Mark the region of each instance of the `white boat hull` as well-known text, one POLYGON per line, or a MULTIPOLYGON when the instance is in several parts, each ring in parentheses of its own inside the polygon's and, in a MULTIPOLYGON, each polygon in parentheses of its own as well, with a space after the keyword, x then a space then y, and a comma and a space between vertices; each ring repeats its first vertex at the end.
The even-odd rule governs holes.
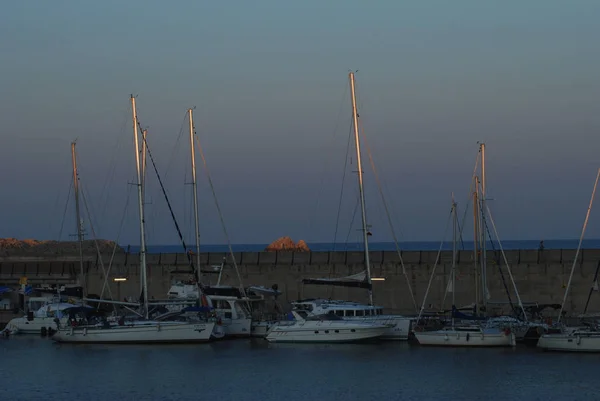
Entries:
POLYGON ((252 330, 252 319, 221 319, 225 337, 234 338, 246 338, 251 336, 252 330))
POLYGON ((266 336, 267 341, 278 343, 348 343, 379 339, 390 328, 385 326, 364 325, 368 327, 357 327, 353 325, 322 325, 318 326, 276 325, 269 330, 266 336))
POLYGON ((411 319, 403 316, 385 315, 377 315, 379 316, 359 317, 344 317, 344 320, 353 321, 357 321, 369 323, 390 325, 390 326, 381 337, 382 340, 408 340, 409 335, 411 328, 411 319))
POLYGON ((277 324, 277 322, 259 321, 255 321, 257 322, 252 322, 251 327, 251 337, 262 338, 266 338, 267 334, 271 327, 277 324))
POLYGON ((420 332, 415 332, 414 334, 420 345, 428 346, 473 347, 507 347, 516 345, 515 333, 493 332, 495 333, 475 332, 467 332, 448 330, 438 330, 440 331, 420 332))
MULTIPOLYGON (((10 320, 4 329, 11 334, 35 334, 39 335, 42 331, 44 329, 48 330, 49 328, 56 331, 56 324, 53 317, 35 317, 31 320, 28 320, 27 317, 18 317, 10 320)), ((65 324, 66 318, 61 319, 61 324, 65 324)))
MULTIPOLYGON (((150 343, 187 343, 206 342, 211 340, 215 327, 215 323, 178 323, 160 322, 160 324, 153 322, 147 322, 147 324, 138 324, 118 326, 114 326, 105 329, 98 327, 67 328, 62 329, 55 333, 52 339, 57 342, 62 343, 107 343, 120 344, 133 343, 137 344, 150 343)), ((219 335, 219 329, 215 334, 219 335)))
POLYGON ((546 334, 541 336, 538 341, 537 347, 538 347, 544 350, 553 351, 578 352, 600 352, 600 333, 575 333, 573 334, 546 334))

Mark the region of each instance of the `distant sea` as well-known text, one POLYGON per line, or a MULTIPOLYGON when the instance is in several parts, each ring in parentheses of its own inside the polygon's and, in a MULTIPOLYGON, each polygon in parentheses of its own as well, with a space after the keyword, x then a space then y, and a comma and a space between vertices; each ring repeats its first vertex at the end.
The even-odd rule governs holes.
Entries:
MULTIPOLYGON (((311 251, 363 251, 362 243, 307 243, 311 251)), ((440 242, 426 241, 417 241, 413 242, 400 242, 398 246, 401 251, 434 251, 440 249, 440 242)), ((539 249, 540 241, 536 240, 506 240, 501 243, 503 250, 528 249, 539 249)), ((562 240, 543 240, 544 249, 577 249, 579 241, 578 239, 564 239, 562 240)), ((179 253, 184 252, 183 245, 148 245, 148 253, 179 253)), ((269 244, 232 244, 233 252, 259 252, 264 250, 269 244)), ((392 251, 397 250, 393 242, 373 242, 368 244, 371 251, 392 251)), ((227 244, 200 244, 201 252, 229 252, 227 244)), ((582 249, 600 249, 600 239, 587 239, 582 242, 582 249)), ((465 241, 458 244, 458 248, 462 250, 473 250, 473 241, 465 241)), ((129 248, 130 252, 137 253, 140 246, 121 244, 124 249, 129 248)), ((501 248, 497 242, 488 242, 486 247, 490 250, 501 248)), ((452 250, 452 242, 444 242, 441 250, 452 250)), ((189 249, 193 249, 194 245, 187 245, 189 249)))

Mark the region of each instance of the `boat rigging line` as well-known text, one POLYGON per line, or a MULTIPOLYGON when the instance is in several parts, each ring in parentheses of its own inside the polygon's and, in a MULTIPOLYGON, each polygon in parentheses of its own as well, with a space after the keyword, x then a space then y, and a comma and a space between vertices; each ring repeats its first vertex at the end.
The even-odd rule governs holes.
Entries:
POLYGON ((208 167, 206 159, 198 136, 194 125, 194 129, 195 145, 196 145, 203 164, 205 173, 208 181, 219 217, 222 229, 224 233, 227 242, 228 248, 236 274, 238 278, 240 287, 239 288, 241 293, 244 298, 247 298, 246 292, 244 287, 242 283, 242 280, 236 260, 232 247, 231 241, 225 224, 223 216, 217 197, 216 193, 210 173, 208 167))
MULTIPOLYGON (((334 236, 333 241, 333 250, 335 251, 336 244, 337 240, 337 236, 339 227, 339 223, 342 205, 343 196, 345 184, 345 180, 347 171, 347 167, 349 158, 350 147, 352 136, 352 123, 350 123, 347 143, 345 159, 342 177, 341 184, 340 194, 338 202, 338 207, 336 219, 334 236)), ((359 204, 357 203, 354 214, 356 212, 356 208, 359 204)))
POLYGON ((113 249, 111 255, 109 262, 108 271, 104 281, 100 296, 100 299, 102 299, 105 290, 108 285, 107 277, 109 276, 111 270, 115 255, 122 232, 122 231, 127 214, 130 196, 131 192, 128 184, 128 188, 127 195, 125 205, 122 216, 120 222, 119 228, 113 249))
POLYGON ((426 303, 427 298, 432 284, 434 275, 439 262, 442 250, 453 215, 453 210, 454 206, 453 206, 448 217, 444 231, 443 237, 439 247, 435 262, 431 273, 426 291, 424 295, 423 303, 422 303, 417 319, 417 324, 420 322, 426 303))
MULTIPOLYGON (((88 205, 87 198, 86 198, 84 189, 82 186, 81 191, 81 196, 89 223, 92 236, 95 246, 97 252, 98 262, 101 266, 105 281, 107 280, 108 276, 108 272, 105 267, 97 240, 96 234, 93 223, 91 217, 88 205)), ((108 291, 110 299, 114 299, 109 286, 108 291)), ((98 302, 97 309, 101 305, 98 302)), ((116 312, 116 308, 113 304, 113 307, 116 312)))
MULTIPOLYGON (((202 290, 204 287, 200 281, 199 272, 199 268, 197 269, 194 264, 191 255, 188 251, 186 244, 172 208, 167 194, 153 157, 145 136, 143 136, 142 139, 145 144, 147 152, 158 180, 160 186, 165 199, 178 235, 183 247, 190 266, 198 285, 199 285, 202 290)), ((141 125, 138 118, 137 124, 139 129, 142 130, 141 125)))
POLYGON ((66 200, 60 227, 58 238, 59 242, 62 238, 62 235, 66 218, 66 216, 70 199, 71 192, 73 188, 73 181, 71 177, 70 177, 69 181, 70 183, 67 198, 66 200))
POLYGON ((403 260, 398 242, 398 240, 392 221, 389 209, 384 195, 383 190, 372 155, 362 124, 362 120, 360 120, 361 129, 367 150, 368 157, 373 171, 375 180, 379 191, 386 215, 389 226, 393 239, 396 251, 399 258, 403 274, 406 280, 411 298, 416 311, 419 310, 411 285, 403 260))
MULTIPOLYGON (((317 197, 312 214, 310 215, 308 231, 309 233, 312 232, 314 219, 317 213, 320 202, 323 186, 324 180, 332 157, 325 157, 323 164, 322 172, 320 176, 321 177, 317 193, 317 197)), ((331 137, 331 143, 325 149, 333 148, 334 143, 340 122, 343 109, 344 109, 346 98, 348 90, 348 85, 344 84, 344 92, 339 105, 338 114, 335 121, 335 125, 331 137)), ((353 127, 350 124, 350 134, 353 127)), ((335 236, 334 238, 334 251, 335 249, 335 236)), ((338 220, 339 218, 339 208, 338 210, 338 220)), ((346 157, 347 157, 348 152, 347 150, 346 157)), ((343 187, 343 180, 342 185, 343 187)))
POLYGON ((582 243, 587 226, 597 187, 598 181, 600 177, 600 170, 599 168, 594 185, 591 197, 582 229, 577 250, 574 258, 568 282, 565 291, 563 299, 561 306, 560 312, 557 319, 557 323, 559 323, 561 319, 563 311, 567 298, 573 276, 578 257, 582 244, 582 243))

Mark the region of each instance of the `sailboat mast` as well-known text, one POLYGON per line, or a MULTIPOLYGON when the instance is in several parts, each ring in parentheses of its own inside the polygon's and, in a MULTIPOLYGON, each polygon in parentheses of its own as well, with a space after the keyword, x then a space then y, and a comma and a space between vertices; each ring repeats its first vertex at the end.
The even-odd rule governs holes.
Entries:
POLYGON ((487 286, 487 263, 486 240, 486 187, 485 164, 485 143, 480 143, 481 161, 481 218, 480 225, 481 229, 480 234, 481 238, 480 242, 481 246, 481 268, 482 290, 482 301, 484 314, 487 314, 488 289, 487 286))
POLYGON ((80 271, 81 283, 83 291, 83 297, 87 296, 86 295, 86 280, 84 272, 83 255, 83 240, 82 225, 80 213, 79 190, 79 183, 77 165, 76 151, 75 150, 76 142, 72 142, 71 145, 72 165, 73 171, 73 182, 75 202, 76 216, 77 233, 79 253, 80 265, 80 271))
POLYGON ((200 276, 200 255, 199 232, 198 202, 197 195, 196 167, 195 158, 194 133, 193 115, 193 111, 190 107, 188 110, 190 144, 191 158, 192 180, 194 211, 195 236, 196 258, 196 266, 197 276, 196 278, 199 282, 200 276))
MULTIPOLYGON (((457 249, 456 245, 457 241, 457 211, 456 209, 457 205, 454 199, 454 195, 452 195, 452 208, 453 230, 453 245, 452 268, 452 307, 454 308, 456 304, 455 302, 456 284, 455 286, 456 276, 456 271, 457 249)), ((452 314, 452 327, 454 327, 454 314, 452 314)))
POLYGON ((138 124, 135 98, 131 94, 132 115, 136 164, 137 181, 140 230, 140 268, 143 291, 144 315, 147 320, 148 318, 148 293, 146 263, 146 249, 145 226, 144 210, 143 191, 140 157, 138 131, 138 124))
POLYGON ((355 81, 354 73, 350 71, 349 75, 352 103, 352 107, 353 121, 355 141, 358 173, 358 180, 362 218, 362 226, 364 246, 364 254, 368 285, 369 287, 369 300, 371 305, 373 305, 373 301, 372 284, 370 266, 368 239, 368 233, 366 219, 365 198, 363 184, 363 174, 361 158, 358 118, 357 106, 356 102, 355 81))

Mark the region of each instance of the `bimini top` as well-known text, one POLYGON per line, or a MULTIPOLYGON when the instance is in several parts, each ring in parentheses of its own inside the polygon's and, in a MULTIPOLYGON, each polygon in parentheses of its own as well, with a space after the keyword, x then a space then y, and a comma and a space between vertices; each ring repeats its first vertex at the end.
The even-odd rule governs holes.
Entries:
POLYGON ((311 278, 302 280, 303 284, 322 285, 337 286, 369 289, 373 286, 368 282, 367 278, 366 271, 364 271, 353 275, 337 278, 311 278))

